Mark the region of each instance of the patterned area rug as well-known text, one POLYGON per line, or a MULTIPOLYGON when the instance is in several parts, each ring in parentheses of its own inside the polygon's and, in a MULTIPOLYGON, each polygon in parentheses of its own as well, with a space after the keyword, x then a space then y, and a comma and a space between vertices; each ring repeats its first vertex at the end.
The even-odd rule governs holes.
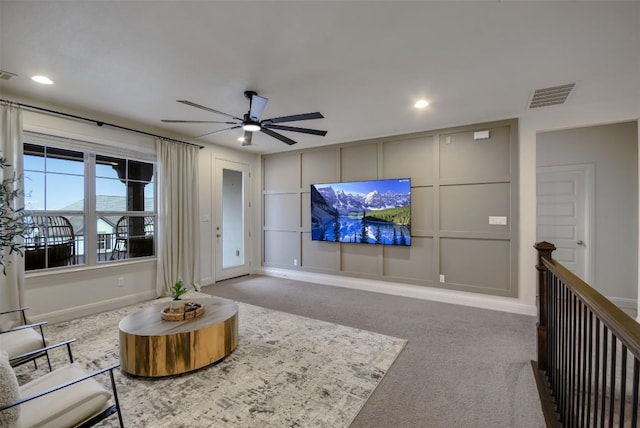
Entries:
MULTIPOLYGON (((348 427, 406 344, 405 340, 241 303, 239 303, 239 343, 237 349, 225 359, 215 364, 188 374, 155 379, 133 378, 117 371, 116 380, 125 426, 133 427, 348 427)), ((119 361, 118 323, 124 316, 145 306, 140 304, 113 311, 46 327, 45 334, 52 343, 71 338, 78 339, 72 346, 74 358, 91 370, 119 361)), ((16 369, 20 383, 46 372, 44 359, 39 361, 39 370, 34 372, 33 365, 23 365, 16 369)), ((54 368, 68 363, 65 349, 54 353, 54 368)), ((99 425, 103 427, 117 426, 117 418, 111 417, 99 425)), ((206 297, 200 293, 192 293, 191 297, 206 297)))

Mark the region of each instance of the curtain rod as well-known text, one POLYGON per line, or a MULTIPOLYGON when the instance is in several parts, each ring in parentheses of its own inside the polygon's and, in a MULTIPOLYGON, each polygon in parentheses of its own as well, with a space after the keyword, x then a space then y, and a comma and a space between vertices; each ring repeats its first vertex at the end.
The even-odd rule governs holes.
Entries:
POLYGON ((204 146, 179 140, 172 138, 165 137, 155 134, 150 133, 119 125, 75 115, 44 108, 2 99, 0 99, 0 102, 10 105, 15 105, 20 107, 37 111, 41 111, 65 117, 91 122, 100 127, 106 126, 153 137, 159 138, 170 141, 199 147, 202 150, 204 146))

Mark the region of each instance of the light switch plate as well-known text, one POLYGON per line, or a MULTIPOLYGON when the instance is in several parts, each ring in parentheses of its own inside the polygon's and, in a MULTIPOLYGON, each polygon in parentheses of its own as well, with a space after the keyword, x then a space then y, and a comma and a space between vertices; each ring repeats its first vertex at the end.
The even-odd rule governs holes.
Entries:
POLYGON ((487 129, 486 131, 478 131, 474 132, 474 140, 478 140, 487 139, 490 137, 490 133, 487 129))
POLYGON ((507 223, 507 217, 505 216, 489 216, 489 224, 492 225, 506 225, 507 223))

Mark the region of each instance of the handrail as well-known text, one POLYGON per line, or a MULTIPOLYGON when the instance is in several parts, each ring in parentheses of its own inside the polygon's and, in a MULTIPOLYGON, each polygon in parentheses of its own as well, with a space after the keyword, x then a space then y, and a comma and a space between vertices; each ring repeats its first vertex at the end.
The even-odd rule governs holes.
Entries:
POLYGON ((591 421, 594 426, 613 426, 615 418, 620 426, 636 427, 638 423, 640 392, 640 324, 552 257, 555 246, 547 242, 540 242, 534 246, 538 252, 538 295, 539 317, 537 332, 538 362, 532 362, 541 398, 547 426, 589 426, 591 421))
POLYGON ((604 296, 562 265, 553 259, 542 257, 541 259, 545 266, 582 299, 583 303, 597 315, 610 330, 614 331, 617 337, 627 346, 628 350, 636 356, 640 358, 640 325, 633 318, 623 311, 604 296))

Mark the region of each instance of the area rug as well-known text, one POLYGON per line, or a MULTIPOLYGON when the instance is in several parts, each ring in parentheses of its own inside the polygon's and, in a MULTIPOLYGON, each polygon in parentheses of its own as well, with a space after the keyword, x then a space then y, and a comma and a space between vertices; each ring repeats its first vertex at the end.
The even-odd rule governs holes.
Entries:
MULTIPOLYGON (((347 427, 365 403, 405 345, 405 340, 242 303, 239 303, 239 341, 237 349, 225 359, 215 364, 188 374, 155 379, 134 378, 117 371, 116 382, 126 427, 347 427)), ((47 327, 44 333, 52 343, 74 337, 78 341, 72 345, 74 357, 88 369, 103 367, 119 361, 118 323, 124 316, 145 306, 141 304, 47 327)), ((45 372, 44 368, 34 371, 31 364, 16 368, 20 383, 45 372)), ((54 352, 53 363, 57 367, 69 362, 64 350, 54 352)), ((117 418, 111 417, 99 426, 105 427, 117 426, 117 418)), ((194 292, 193 297, 204 297, 208 295, 194 292)), ((46 366, 43 360, 39 367, 46 366)))

